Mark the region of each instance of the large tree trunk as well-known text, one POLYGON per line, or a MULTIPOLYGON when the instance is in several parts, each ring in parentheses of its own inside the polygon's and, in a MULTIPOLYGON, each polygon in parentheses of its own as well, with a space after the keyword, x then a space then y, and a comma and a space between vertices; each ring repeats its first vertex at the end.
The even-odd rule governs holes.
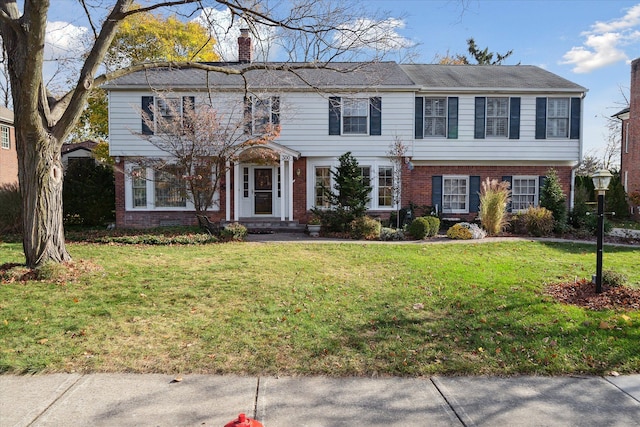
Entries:
POLYGON ((64 238, 62 201, 63 171, 60 152, 61 144, 45 132, 30 132, 23 128, 17 127, 16 132, 17 146, 23 151, 19 155, 19 183, 22 196, 23 218, 23 247, 28 267, 37 267, 48 261, 55 262, 69 261, 71 258, 66 248, 64 238))

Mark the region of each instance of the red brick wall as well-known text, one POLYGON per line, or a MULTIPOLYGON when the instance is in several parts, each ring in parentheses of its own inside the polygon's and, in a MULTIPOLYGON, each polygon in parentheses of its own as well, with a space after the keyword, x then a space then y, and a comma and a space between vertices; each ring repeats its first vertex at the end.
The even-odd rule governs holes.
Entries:
POLYGON ((0 148, 0 184, 18 183, 18 164, 15 140, 15 129, 10 125, 10 149, 6 149, 0 148))
MULTIPOLYGON (((627 192, 640 191, 640 58, 633 60, 631 67, 630 104, 629 121, 628 119, 629 127, 625 130, 628 134, 628 152, 626 152, 627 144, 625 140, 627 137, 626 133, 623 133, 621 163, 621 178, 624 182, 626 171, 627 179, 627 192)), ((634 208, 635 217, 640 219, 640 214, 637 207, 634 208)))
MULTIPOLYGON (((409 202, 419 205, 431 206, 432 202, 432 175, 479 175, 482 181, 487 177, 499 179, 507 175, 545 175, 550 167, 544 166, 418 166, 410 171, 405 164, 402 179, 403 191, 402 206, 408 206, 409 202)), ((197 225, 197 220, 193 211, 184 212, 168 211, 125 211, 124 189, 125 177, 120 166, 124 163, 116 164, 116 226, 126 228, 138 228, 155 227, 165 225, 197 225)), ((294 161, 294 200, 293 204, 294 218, 302 223, 306 223, 309 216, 306 208, 307 196, 307 161, 305 157, 294 161)), ((570 195, 571 167, 555 167, 568 200, 570 195)), ((207 212, 209 217, 213 222, 225 219, 225 186, 224 181, 221 185, 220 197, 220 210, 207 212)), ((370 211, 370 214, 388 218, 389 211, 379 213, 370 211)), ((233 218, 233 200, 229 217, 233 218)), ((468 215, 470 219, 477 215, 473 213, 468 215)))
MULTIPOLYGON (((402 206, 408 206, 410 202, 417 205, 432 206, 432 176, 447 175, 480 176, 481 182, 488 178, 501 180, 503 176, 523 175, 536 176, 545 176, 548 170, 549 166, 417 166, 411 171, 405 167, 402 180, 403 184, 402 206)), ((561 185, 569 203, 571 187, 571 167, 555 167, 561 185)), ((474 213, 468 215, 469 219, 478 215, 474 213)), ((455 214, 456 218, 461 215, 455 214)))

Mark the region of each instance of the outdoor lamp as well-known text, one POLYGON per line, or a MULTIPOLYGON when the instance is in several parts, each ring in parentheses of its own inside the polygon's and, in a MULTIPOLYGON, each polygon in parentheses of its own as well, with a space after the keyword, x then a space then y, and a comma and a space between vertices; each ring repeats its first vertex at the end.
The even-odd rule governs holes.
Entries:
POLYGON ((592 176, 592 178, 597 196, 597 212, 598 216, 597 233, 597 259, 595 283, 596 285, 596 293, 602 293, 602 263, 603 247, 604 225, 604 212, 605 192, 607 191, 612 175, 608 170, 601 169, 595 172, 592 176))
POLYGON ((599 195, 602 191, 604 193, 608 189, 611 179, 613 175, 607 170, 602 169, 595 172, 592 176, 593 183, 596 191, 597 191, 599 195))

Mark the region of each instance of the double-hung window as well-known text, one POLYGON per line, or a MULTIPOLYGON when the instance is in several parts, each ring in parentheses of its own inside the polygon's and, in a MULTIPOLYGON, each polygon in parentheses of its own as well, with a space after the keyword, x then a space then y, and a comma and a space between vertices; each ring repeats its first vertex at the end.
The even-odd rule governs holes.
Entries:
POLYGON ((329 97, 328 131, 329 135, 382 135, 382 97, 361 98, 329 97))
POLYGON ((444 213, 465 213, 469 211, 469 177, 463 176, 445 176, 443 179, 442 202, 442 208, 444 213))
POLYGON ((512 182, 511 207, 512 211, 523 211, 532 206, 536 206, 538 202, 538 177, 534 176, 512 176, 512 182))
POLYGON ((442 97, 434 98, 424 97, 424 137, 446 137, 447 123, 446 125, 447 115, 446 98, 442 97))
POLYGON ((2 125, 0 127, 1 149, 10 149, 10 129, 8 126, 2 125))
POLYGON ((280 98, 276 96, 262 98, 252 97, 246 99, 246 118, 245 116, 247 133, 258 135, 266 133, 269 125, 278 125, 280 116, 280 98))
POLYGON ((343 121, 342 126, 343 130, 343 134, 347 135, 352 134, 368 134, 369 100, 367 99, 353 99, 345 98, 343 101, 343 121))
POLYGON ((194 117, 185 117, 187 111, 195 109, 194 96, 176 97, 164 97, 142 96, 142 110, 143 114, 141 128, 143 135, 164 134, 178 134, 186 132, 189 129, 193 130, 193 123, 188 122, 194 117))
POLYGON ((569 98, 547 98, 547 138, 568 138, 569 134, 569 121, 570 117, 569 114, 570 110, 569 105, 569 98))
POLYGON ((486 137, 508 137, 508 124, 509 110, 508 105, 509 98, 487 98, 486 115, 486 137))

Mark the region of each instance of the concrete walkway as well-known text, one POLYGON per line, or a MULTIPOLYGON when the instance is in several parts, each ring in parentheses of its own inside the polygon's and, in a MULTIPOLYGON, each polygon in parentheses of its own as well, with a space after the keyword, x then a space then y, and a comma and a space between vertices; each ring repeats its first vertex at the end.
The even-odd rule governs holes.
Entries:
POLYGON ((640 375, 612 377, 463 377, 395 378, 253 377, 187 375, 177 382, 172 376, 148 374, 53 374, 32 376, 0 375, 0 426, 119 426, 223 426, 243 412, 263 423, 265 427, 294 426, 587 426, 640 426, 640 375))

